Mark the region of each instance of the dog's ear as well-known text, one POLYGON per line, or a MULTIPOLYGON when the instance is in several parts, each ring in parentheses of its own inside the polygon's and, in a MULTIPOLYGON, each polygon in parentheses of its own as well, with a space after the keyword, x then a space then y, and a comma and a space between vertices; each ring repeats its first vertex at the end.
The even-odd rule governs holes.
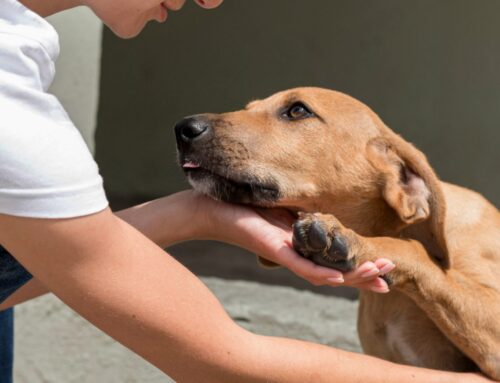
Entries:
POLYGON ((281 267, 280 265, 266 259, 259 256, 257 256, 258 262, 262 267, 267 268, 277 268, 281 267))
POLYGON ((381 192, 387 204, 393 208, 405 226, 404 234, 421 242, 426 248, 429 253, 445 267, 449 267, 448 249, 444 232, 444 223, 446 207, 444 196, 439 180, 422 152, 396 134, 392 134, 372 139, 367 145, 367 157, 380 175, 381 192))

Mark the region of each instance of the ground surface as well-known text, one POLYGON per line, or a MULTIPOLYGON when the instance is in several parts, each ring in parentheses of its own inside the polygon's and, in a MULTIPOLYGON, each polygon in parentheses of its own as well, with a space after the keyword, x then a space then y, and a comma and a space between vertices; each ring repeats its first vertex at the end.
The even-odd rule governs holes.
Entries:
MULTIPOLYGON (((20 306, 16 310, 16 348, 15 383, 163 383, 171 381, 156 369, 131 353, 126 349, 98 331, 53 297, 47 296, 20 306)), ((229 281, 216 278, 202 278, 207 285, 223 303, 226 309, 235 320, 243 326, 256 333, 299 338, 359 352, 360 348, 355 329, 357 302, 342 298, 317 294, 288 287, 278 287, 243 281, 229 281)))

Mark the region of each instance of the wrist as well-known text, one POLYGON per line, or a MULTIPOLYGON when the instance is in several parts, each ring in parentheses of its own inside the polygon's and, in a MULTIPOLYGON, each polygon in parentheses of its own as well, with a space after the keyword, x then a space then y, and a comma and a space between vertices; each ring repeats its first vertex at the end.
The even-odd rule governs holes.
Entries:
POLYGON ((195 239, 200 239, 207 235, 205 234, 206 222, 206 212, 202 201, 196 193, 191 190, 186 190, 117 212, 116 215, 140 231, 159 246, 164 248, 179 242, 195 239))
POLYGON ((162 246, 165 247, 181 242, 197 239, 210 239, 210 235, 209 231, 211 224, 209 216, 209 209, 208 205, 211 201, 206 197, 192 190, 185 190, 160 199, 158 215, 161 216, 159 226, 162 230, 162 246))
POLYGON ((194 190, 190 189, 177 193, 172 196, 178 197, 180 209, 180 214, 184 216, 182 232, 186 240, 191 240, 216 239, 215 233, 218 231, 214 228, 216 219, 216 214, 214 213, 217 209, 218 202, 194 190))

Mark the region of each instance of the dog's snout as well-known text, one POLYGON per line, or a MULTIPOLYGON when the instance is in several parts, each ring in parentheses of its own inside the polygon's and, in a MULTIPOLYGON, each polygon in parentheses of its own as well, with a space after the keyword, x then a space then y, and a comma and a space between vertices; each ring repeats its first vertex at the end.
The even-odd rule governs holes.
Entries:
POLYGON ((205 119, 194 117, 187 117, 176 124, 175 129, 176 137, 178 141, 189 142, 194 140, 200 138, 208 133, 210 128, 209 123, 205 119))

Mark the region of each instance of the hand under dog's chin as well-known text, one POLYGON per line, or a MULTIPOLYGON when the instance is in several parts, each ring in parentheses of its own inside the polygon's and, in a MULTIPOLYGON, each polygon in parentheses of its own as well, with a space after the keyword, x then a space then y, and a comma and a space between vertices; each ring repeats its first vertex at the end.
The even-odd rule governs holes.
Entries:
POLYGON ((227 177, 214 173, 208 170, 199 168, 195 170, 187 171, 187 177, 189 182, 194 189, 206 195, 218 200, 233 203, 248 204, 257 206, 268 207, 274 206, 281 196, 278 187, 271 182, 264 183, 254 177, 238 175, 238 181, 228 175, 227 177))

